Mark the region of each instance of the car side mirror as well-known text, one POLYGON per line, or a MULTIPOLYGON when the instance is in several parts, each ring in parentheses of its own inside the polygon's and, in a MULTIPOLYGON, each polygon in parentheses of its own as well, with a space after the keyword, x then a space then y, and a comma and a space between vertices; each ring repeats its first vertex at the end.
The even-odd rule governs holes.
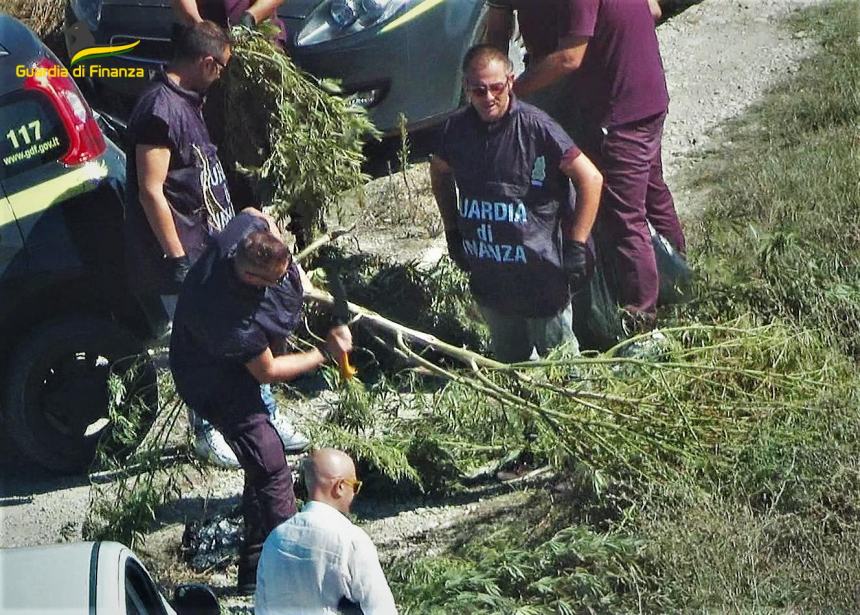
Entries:
POLYGON ((203 584, 186 584, 178 586, 175 590, 172 605, 178 615, 220 615, 220 608, 218 599, 210 587, 203 584))

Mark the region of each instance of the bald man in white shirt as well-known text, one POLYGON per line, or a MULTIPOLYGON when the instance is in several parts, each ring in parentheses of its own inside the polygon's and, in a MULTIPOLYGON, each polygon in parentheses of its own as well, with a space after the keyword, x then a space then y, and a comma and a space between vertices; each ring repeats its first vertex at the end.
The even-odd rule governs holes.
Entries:
POLYGON ((303 470, 310 500, 300 512, 274 529, 265 541, 258 567, 255 612, 259 615, 323 615, 360 612, 366 615, 397 615, 394 599, 380 565, 376 549, 368 535, 347 518, 353 500, 361 485, 356 476, 355 465, 348 455, 336 449, 321 449, 311 454, 304 466, 303 470))

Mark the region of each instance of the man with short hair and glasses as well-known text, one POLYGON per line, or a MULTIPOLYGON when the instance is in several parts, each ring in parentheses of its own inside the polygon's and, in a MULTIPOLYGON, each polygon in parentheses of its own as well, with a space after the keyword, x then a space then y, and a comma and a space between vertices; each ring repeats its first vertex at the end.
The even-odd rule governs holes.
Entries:
POLYGON ((302 511, 273 530, 265 542, 258 569, 255 612, 261 615, 303 615, 329 613, 362 613, 366 615, 394 615, 397 611, 393 597, 380 564, 375 546, 365 532, 350 521, 348 517, 354 497, 358 494, 362 483, 357 479, 354 463, 347 454, 339 450, 327 448, 313 452, 302 467, 309 498, 302 511))
POLYGON ((230 40, 225 32, 212 22, 202 22, 188 29, 176 45, 173 62, 156 77, 155 84, 138 99, 128 122, 127 183, 129 194, 125 228, 130 278, 138 292, 162 295, 168 317, 172 316, 176 295, 190 265, 204 250, 210 237, 221 230, 235 214, 222 166, 202 115, 205 94, 219 77, 231 54, 230 40))
POLYGON ((470 104, 447 120, 430 166, 432 190, 442 217, 450 258, 469 275, 471 290, 489 327, 493 352, 501 362, 527 361, 535 350, 539 355, 566 343, 574 352, 579 348, 572 330, 571 292, 585 283, 590 273, 586 243, 598 209, 602 180, 600 174, 557 123, 539 109, 517 99, 513 92, 513 72, 509 57, 491 45, 477 45, 468 51, 463 61, 464 85, 470 104), (570 181, 576 188, 576 207, 570 181))
POLYGON ((234 218, 190 270, 178 300, 170 346, 170 366, 179 395, 189 407, 218 428, 246 474, 242 502, 245 526, 244 541, 240 553, 238 586, 241 593, 253 593, 261 545, 271 530, 296 512, 291 474, 278 432, 272 424, 260 392, 260 385, 290 380, 318 368, 332 356, 338 357, 352 349, 351 336, 347 326, 332 327, 322 349, 291 353, 284 352, 286 339, 298 328, 302 319, 303 286, 298 266, 265 218, 244 211, 234 218))
MULTIPOLYGON (((285 48, 287 36, 284 22, 277 16, 277 10, 284 0, 172 0, 175 20, 171 38, 178 40, 186 29, 205 20, 213 22, 228 31, 233 26, 241 26, 252 29, 265 21, 277 27, 273 42, 281 49, 285 48)), ((214 142, 222 148, 222 159, 226 165, 226 174, 232 197, 237 208, 256 207, 260 200, 255 184, 250 178, 236 169, 234 147, 226 147, 233 135, 226 135, 227 119, 230 115, 228 96, 229 85, 219 81, 209 94, 204 109, 204 115, 214 142)))

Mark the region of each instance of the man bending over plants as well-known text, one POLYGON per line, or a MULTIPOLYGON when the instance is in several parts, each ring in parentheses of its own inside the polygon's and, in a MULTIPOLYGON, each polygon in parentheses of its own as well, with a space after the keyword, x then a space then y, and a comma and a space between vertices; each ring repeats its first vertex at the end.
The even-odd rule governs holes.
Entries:
POLYGON ((265 218, 243 212, 234 218, 190 270, 178 299, 170 345, 170 365, 178 393, 189 407, 212 423, 222 434, 246 474, 243 494, 244 540, 239 559, 238 588, 241 593, 253 593, 256 581, 256 569, 263 543, 270 530, 297 512, 290 469, 285 459, 282 440, 270 420, 260 392, 260 385, 289 380, 318 368, 331 356, 339 356, 352 350, 351 333, 346 326, 334 326, 329 332, 323 349, 283 354, 284 341, 301 323, 303 290, 299 269, 286 246, 271 231, 265 218))

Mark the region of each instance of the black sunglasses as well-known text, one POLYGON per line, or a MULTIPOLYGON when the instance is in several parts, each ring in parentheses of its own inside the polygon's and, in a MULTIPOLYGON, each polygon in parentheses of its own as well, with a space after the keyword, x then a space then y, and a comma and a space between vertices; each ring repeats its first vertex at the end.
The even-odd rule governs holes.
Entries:
POLYGON ((219 59, 213 56, 210 56, 213 61, 222 69, 220 70, 224 70, 228 67, 226 63, 222 63, 219 59))

